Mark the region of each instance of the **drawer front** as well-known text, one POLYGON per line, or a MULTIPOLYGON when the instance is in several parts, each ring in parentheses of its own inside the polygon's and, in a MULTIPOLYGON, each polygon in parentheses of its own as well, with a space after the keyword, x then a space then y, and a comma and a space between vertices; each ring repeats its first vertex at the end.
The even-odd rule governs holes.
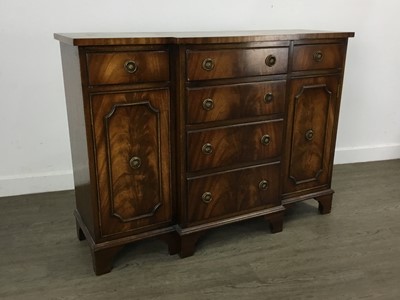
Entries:
POLYGON ((315 45, 299 45, 294 47, 294 52, 293 71, 315 70, 318 69, 337 69, 343 67, 346 48, 345 44, 317 44, 315 45))
POLYGON ((279 193, 279 174, 280 170, 279 163, 270 165, 266 165, 254 168, 241 170, 194 179, 188 181, 188 218, 190 223, 199 222, 213 218, 217 218, 226 217, 240 212, 242 214, 248 211, 276 206, 280 204, 279 193))
POLYGON ((91 85, 116 84, 128 84, 146 82, 166 81, 169 80, 169 56, 167 51, 133 51, 129 52, 118 52, 96 53, 87 53, 87 60, 89 83, 91 85))
POLYGON ((281 113, 284 111, 286 81, 274 81, 270 82, 245 84, 230 85, 214 87, 200 88, 192 88, 187 90, 187 117, 188 123, 192 124, 212 121, 236 119, 259 116, 270 114, 281 113))
POLYGON ((272 121, 254 124, 248 124, 223 128, 218 128, 188 133, 188 171, 195 171, 218 167, 230 166, 242 163, 247 163, 279 156, 281 151, 283 120, 272 121))
POLYGON ((202 80, 256 76, 286 73, 287 69, 288 55, 288 48, 256 48, 252 49, 237 49, 215 50, 189 50, 187 53, 187 80, 202 80))

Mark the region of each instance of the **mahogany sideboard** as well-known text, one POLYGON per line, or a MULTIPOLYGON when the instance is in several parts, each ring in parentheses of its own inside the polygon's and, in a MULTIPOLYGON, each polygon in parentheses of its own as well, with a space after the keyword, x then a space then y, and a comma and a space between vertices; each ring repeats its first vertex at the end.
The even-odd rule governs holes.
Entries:
POLYGON ((95 273, 99 275, 111 271, 114 257, 125 244, 156 236, 167 242, 170 254, 178 253, 183 258, 194 254, 196 241, 207 229, 255 217, 264 217, 269 223, 273 233, 281 231, 285 209, 292 203, 312 198, 318 200, 320 214, 330 213, 332 200, 331 177, 348 38, 355 35, 351 32, 293 31, 142 33, 54 34, 60 42, 71 146, 76 200, 75 214, 78 238, 87 240, 90 246, 95 273))

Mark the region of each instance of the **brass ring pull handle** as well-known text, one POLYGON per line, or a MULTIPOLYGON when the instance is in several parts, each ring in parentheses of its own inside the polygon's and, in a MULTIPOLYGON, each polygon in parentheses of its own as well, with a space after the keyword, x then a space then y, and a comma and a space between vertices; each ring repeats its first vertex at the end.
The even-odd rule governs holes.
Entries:
POLYGON ((209 71, 213 70, 215 65, 214 60, 210 58, 207 58, 203 60, 202 64, 202 68, 207 71, 209 71))
POLYGON ((207 155, 209 155, 213 152, 213 148, 211 144, 209 143, 207 143, 203 145, 202 148, 202 152, 207 155))
POLYGON ((271 138, 267 133, 265 136, 264 134, 261 138, 261 143, 264 145, 268 145, 270 143, 271 139, 271 138))
POLYGON ((320 51, 316 51, 313 55, 313 60, 316 62, 321 62, 323 59, 323 53, 320 51))
POLYGON ((135 156, 130 159, 129 163, 132 169, 138 169, 140 168, 142 163, 140 158, 136 156, 135 156))
POLYGON ((125 71, 131 74, 135 73, 138 70, 138 66, 135 61, 129 60, 124 63, 124 67, 125 71))
POLYGON ((270 91, 268 94, 267 92, 264 96, 264 101, 265 103, 269 103, 273 101, 273 95, 270 91))
POLYGON ((207 204, 211 202, 213 200, 212 195, 210 192, 206 192, 202 194, 202 201, 207 204))
POLYGON ((268 55, 265 60, 265 64, 269 67, 271 67, 275 65, 277 60, 276 57, 277 56, 272 55, 268 55))
POLYGON ((311 129, 310 129, 306 131, 305 136, 306 140, 310 141, 312 140, 314 135, 314 131, 311 129))
POLYGON ((210 98, 208 98, 204 100, 202 104, 204 110, 208 111, 213 109, 214 107, 214 101, 210 98))
POLYGON ((269 186, 269 182, 266 180, 261 180, 259 183, 259 189, 262 190, 267 190, 269 186))

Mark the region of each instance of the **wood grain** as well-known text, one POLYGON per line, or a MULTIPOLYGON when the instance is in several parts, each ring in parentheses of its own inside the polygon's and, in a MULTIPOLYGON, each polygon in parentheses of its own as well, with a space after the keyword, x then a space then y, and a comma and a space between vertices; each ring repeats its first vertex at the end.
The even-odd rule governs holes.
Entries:
POLYGON ((278 120, 256 123, 242 124, 238 126, 223 128, 212 128, 207 130, 192 132, 188 132, 188 171, 196 171, 219 167, 233 166, 243 163, 251 163, 256 161, 279 157, 282 145, 282 140, 283 120, 278 120), (210 144, 212 148, 212 154, 206 154, 201 150, 205 144, 210 144), (268 145, 264 145, 260 139, 265 135, 270 136, 270 141, 268 145))
POLYGON ((186 257, 194 253, 196 243, 202 232, 218 226, 262 216, 271 223, 272 232, 281 232, 284 207, 314 197, 319 203, 319 211, 325 215, 331 211, 332 199, 331 176, 347 40, 353 33, 327 32, 297 30, 291 31, 267 31, 198 33, 76 34, 55 35, 61 41, 68 108, 76 185, 76 216, 78 240, 86 239, 90 247, 96 275, 111 271, 114 257, 125 244, 158 236, 168 243, 170 252, 186 257))
POLYGON ((97 166, 101 223, 101 231, 103 236, 135 230, 151 225, 168 222, 172 217, 172 207, 169 189, 170 184, 169 135, 169 91, 165 89, 159 91, 100 94, 93 95, 90 99, 97 160, 97 166), (137 169, 133 169, 130 165, 131 157, 139 157, 142 165, 137 169))
POLYGON ((187 80, 205 80, 227 78, 232 78, 252 76, 257 76, 275 74, 281 74, 287 72, 288 56, 288 48, 247 48, 245 49, 204 50, 189 50, 187 53, 187 80), (202 66, 205 59, 210 59, 214 62, 214 66, 212 70, 205 70, 202 66), (265 63, 266 58, 271 55, 276 56, 276 62, 273 66, 269 66, 265 63))
POLYGON ((189 124, 225 120, 234 120, 244 118, 254 117, 272 114, 278 114, 284 112, 286 83, 285 81, 273 81, 269 82, 243 84, 227 85, 214 87, 192 88, 187 89, 187 119, 189 124), (208 110, 203 107, 203 102, 207 99, 213 100, 213 108, 208 110), (269 101, 265 101, 266 94, 271 94, 272 99, 269 101))
POLYGON ((298 45, 294 47, 293 58, 293 71, 315 70, 322 69, 339 69, 344 67, 344 61, 346 50, 346 44, 322 44, 302 45, 298 45), (315 56, 318 52, 322 55, 320 61, 315 59, 314 54, 315 56))
POLYGON ((140 33, 136 32, 110 33, 111 32, 97 33, 57 33, 53 35, 60 42, 77 46, 123 45, 136 45, 140 44, 144 45, 165 44, 194 44, 225 43, 242 43, 274 41, 285 41, 293 39, 345 39, 349 37, 354 37, 354 32, 333 32, 317 30, 253 30, 249 31, 234 31, 182 32, 159 32, 155 33, 147 32, 140 33))
POLYGON ((288 133, 286 137, 285 151, 287 159, 284 160, 285 165, 284 174, 284 194, 302 190, 306 191, 308 188, 330 184, 331 165, 333 159, 331 149, 335 136, 334 128, 336 109, 339 105, 339 99, 337 96, 339 78, 335 76, 328 77, 319 77, 299 79, 292 80, 288 101, 289 105, 288 116, 288 133), (306 139, 306 135, 309 130, 313 130, 313 135, 311 140, 306 139))
POLYGON ((241 299, 246 300, 267 299, 397 299, 400 292, 398 277, 400 270, 399 250, 400 244, 400 184, 400 160, 384 161, 334 166, 333 187, 336 191, 332 214, 323 216, 316 214, 318 204, 313 201, 297 203, 286 213, 284 231, 276 235, 270 234, 263 219, 254 219, 213 229, 199 239, 195 256, 184 259, 168 255, 165 245, 159 240, 145 240, 125 247, 115 261, 113 272, 96 278, 90 264, 90 254, 86 242, 79 242, 76 238, 72 213, 75 207, 74 191, 70 191, 0 198, 0 236, 2 243, 0 250, 0 298, 4 300, 65 299, 160 299, 172 300, 203 299, 241 299))
POLYGON ((103 52, 89 53, 87 54, 88 76, 89 84, 93 85, 110 84, 127 84, 147 82, 167 81, 169 78, 169 55, 167 51, 132 51, 128 52, 103 52), (125 70, 124 65, 127 62, 134 62, 137 69, 135 73, 130 73, 125 70))
POLYGON ((222 174, 214 175, 193 179, 188 181, 188 214, 190 223, 195 223, 199 221, 206 222, 210 219, 219 218, 237 213, 242 214, 252 209, 259 208, 267 208, 280 205, 279 190, 279 184, 280 166, 278 162, 274 164, 268 165, 236 171, 232 171, 222 174), (206 203, 202 200, 202 196, 205 192, 209 192, 212 197, 210 202, 206 203), (267 189, 262 189, 258 186, 262 180, 266 180, 268 185, 267 189))

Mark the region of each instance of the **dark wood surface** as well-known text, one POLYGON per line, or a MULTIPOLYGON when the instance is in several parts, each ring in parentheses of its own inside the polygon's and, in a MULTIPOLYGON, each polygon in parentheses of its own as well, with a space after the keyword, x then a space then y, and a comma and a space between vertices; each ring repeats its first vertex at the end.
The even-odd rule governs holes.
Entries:
POLYGON ((188 206, 189 223, 206 222, 210 219, 214 219, 229 216, 236 213, 244 213, 254 209, 267 208, 280 205, 279 196, 279 182, 280 166, 277 162, 276 164, 267 165, 234 171, 203 177, 190 179, 188 182, 188 199, 190 199, 188 206), (206 193, 210 193, 212 199, 207 203, 201 198, 206 193), (264 187, 260 186, 265 180, 266 182, 264 187))
POLYGON ((147 226, 172 221, 172 205, 170 196, 169 121, 169 92, 166 88, 157 91, 98 94, 91 96, 90 102, 96 153, 101 224, 101 236, 107 236, 122 232, 133 231, 147 226), (136 169, 131 166, 130 160, 135 157, 140 160, 140 166, 136 169))
POLYGON ((283 233, 273 234, 269 232, 262 217, 212 229, 199 238, 194 256, 183 259, 169 255, 163 242, 157 239, 149 239, 131 244, 122 250, 114 261, 114 268, 111 273, 98 277, 93 276, 87 242, 77 240, 74 228, 75 221, 71 214, 75 206, 75 193, 70 191, 0 198, 0 236, 2 243, 0 250, 0 296, 1 300, 72 299, 152 299, 175 300, 202 299, 239 299, 243 300, 266 299, 322 299, 326 300, 349 299, 397 299, 400 294, 398 275, 400 270, 399 250, 400 246, 400 184, 400 160, 385 161, 333 166, 333 186, 336 191, 331 214, 323 216, 316 214, 318 204, 314 201, 298 202, 286 211, 283 233))
POLYGON ((311 198, 318 200, 320 214, 330 213, 332 204, 331 176, 347 41, 352 33, 299 31, 216 32, 208 35, 199 33, 141 34, 68 34, 55 36, 61 41, 66 92, 76 184, 76 215, 78 240, 86 239, 90 246, 96 275, 111 271, 114 258, 125 244, 157 236, 167 242, 170 253, 186 257, 194 254, 196 244, 206 229, 261 216, 269 222, 273 233, 282 231, 285 206, 311 198))
POLYGON ((110 84, 131 84, 145 82, 169 81, 169 55, 167 51, 135 51, 118 52, 112 51, 114 52, 87 53, 88 76, 89 84, 93 85, 110 84), (136 69, 134 73, 128 73, 124 67, 125 62, 131 62, 135 64, 136 69))
POLYGON ((307 39, 342 39, 354 37, 354 32, 335 32, 316 30, 253 30, 249 31, 231 31, 169 32, 132 32, 112 33, 108 32, 102 33, 57 33, 53 36, 61 42, 77 46, 122 45, 155 44, 196 44, 219 43, 244 43, 283 40, 281 41, 307 39))
POLYGON ((280 81, 272 81, 257 83, 238 84, 224 85, 215 87, 189 88, 187 91, 187 123, 194 124, 206 122, 226 120, 232 120, 283 113, 285 105, 286 82, 282 80, 280 81), (212 107, 208 109, 207 101, 211 103, 212 107))
POLYGON ((210 50, 191 50, 187 51, 187 80, 201 80, 246 77, 286 73, 287 71, 288 47, 283 48, 258 48, 210 50), (213 65, 211 70, 204 69, 203 65, 206 59, 211 60, 213 65), (274 56, 276 61, 273 65, 269 66, 266 63, 266 59, 270 56, 274 56))
POLYGON ((330 177, 332 161, 331 151, 333 139, 336 108, 338 104, 338 87, 340 79, 336 76, 329 77, 315 77, 300 79, 294 79, 291 83, 288 101, 288 131, 285 147, 287 156, 284 160, 285 170, 284 192, 285 194, 318 186, 330 184, 330 177), (305 136, 312 129, 312 136, 310 140, 305 136))
POLYGON ((88 105, 88 101, 84 101, 85 94, 81 76, 80 53, 78 48, 65 44, 61 44, 61 54, 62 60, 66 102, 72 159, 74 182, 76 198, 76 208, 79 212, 82 219, 85 222, 87 229, 91 236, 95 237, 99 236, 98 210, 97 193, 97 185, 93 184, 96 180, 96 174, 92 146, 92 138, 88 105))
POLYGON ((315 70, 318 69, 339 69, 344 67, 344 59, 346 52, 346 44, 340 43, 335 44, 322 44, 302 45, 298 45, 294 47, 293 58, 293 71, 315 70))
POLYGON ((281 119, 259 123, 248 123, 237 126, 223 127, 224 128, 215 127, 205 130, 193 132, 188 132, 188 137, 187 141, 188 149, 188 172, 219 167, 233 166, 244 163, 252 163, 255 161, 264 160, 279 156, 282 146, 282 137, 283 121, 281 119), (212 150, 210 154, 204 153, 203 149, 205 144, 209 144, 212 150), (261 139, 265 136, 269 136, 269 140, 268 144, 263 144, 261 139))

